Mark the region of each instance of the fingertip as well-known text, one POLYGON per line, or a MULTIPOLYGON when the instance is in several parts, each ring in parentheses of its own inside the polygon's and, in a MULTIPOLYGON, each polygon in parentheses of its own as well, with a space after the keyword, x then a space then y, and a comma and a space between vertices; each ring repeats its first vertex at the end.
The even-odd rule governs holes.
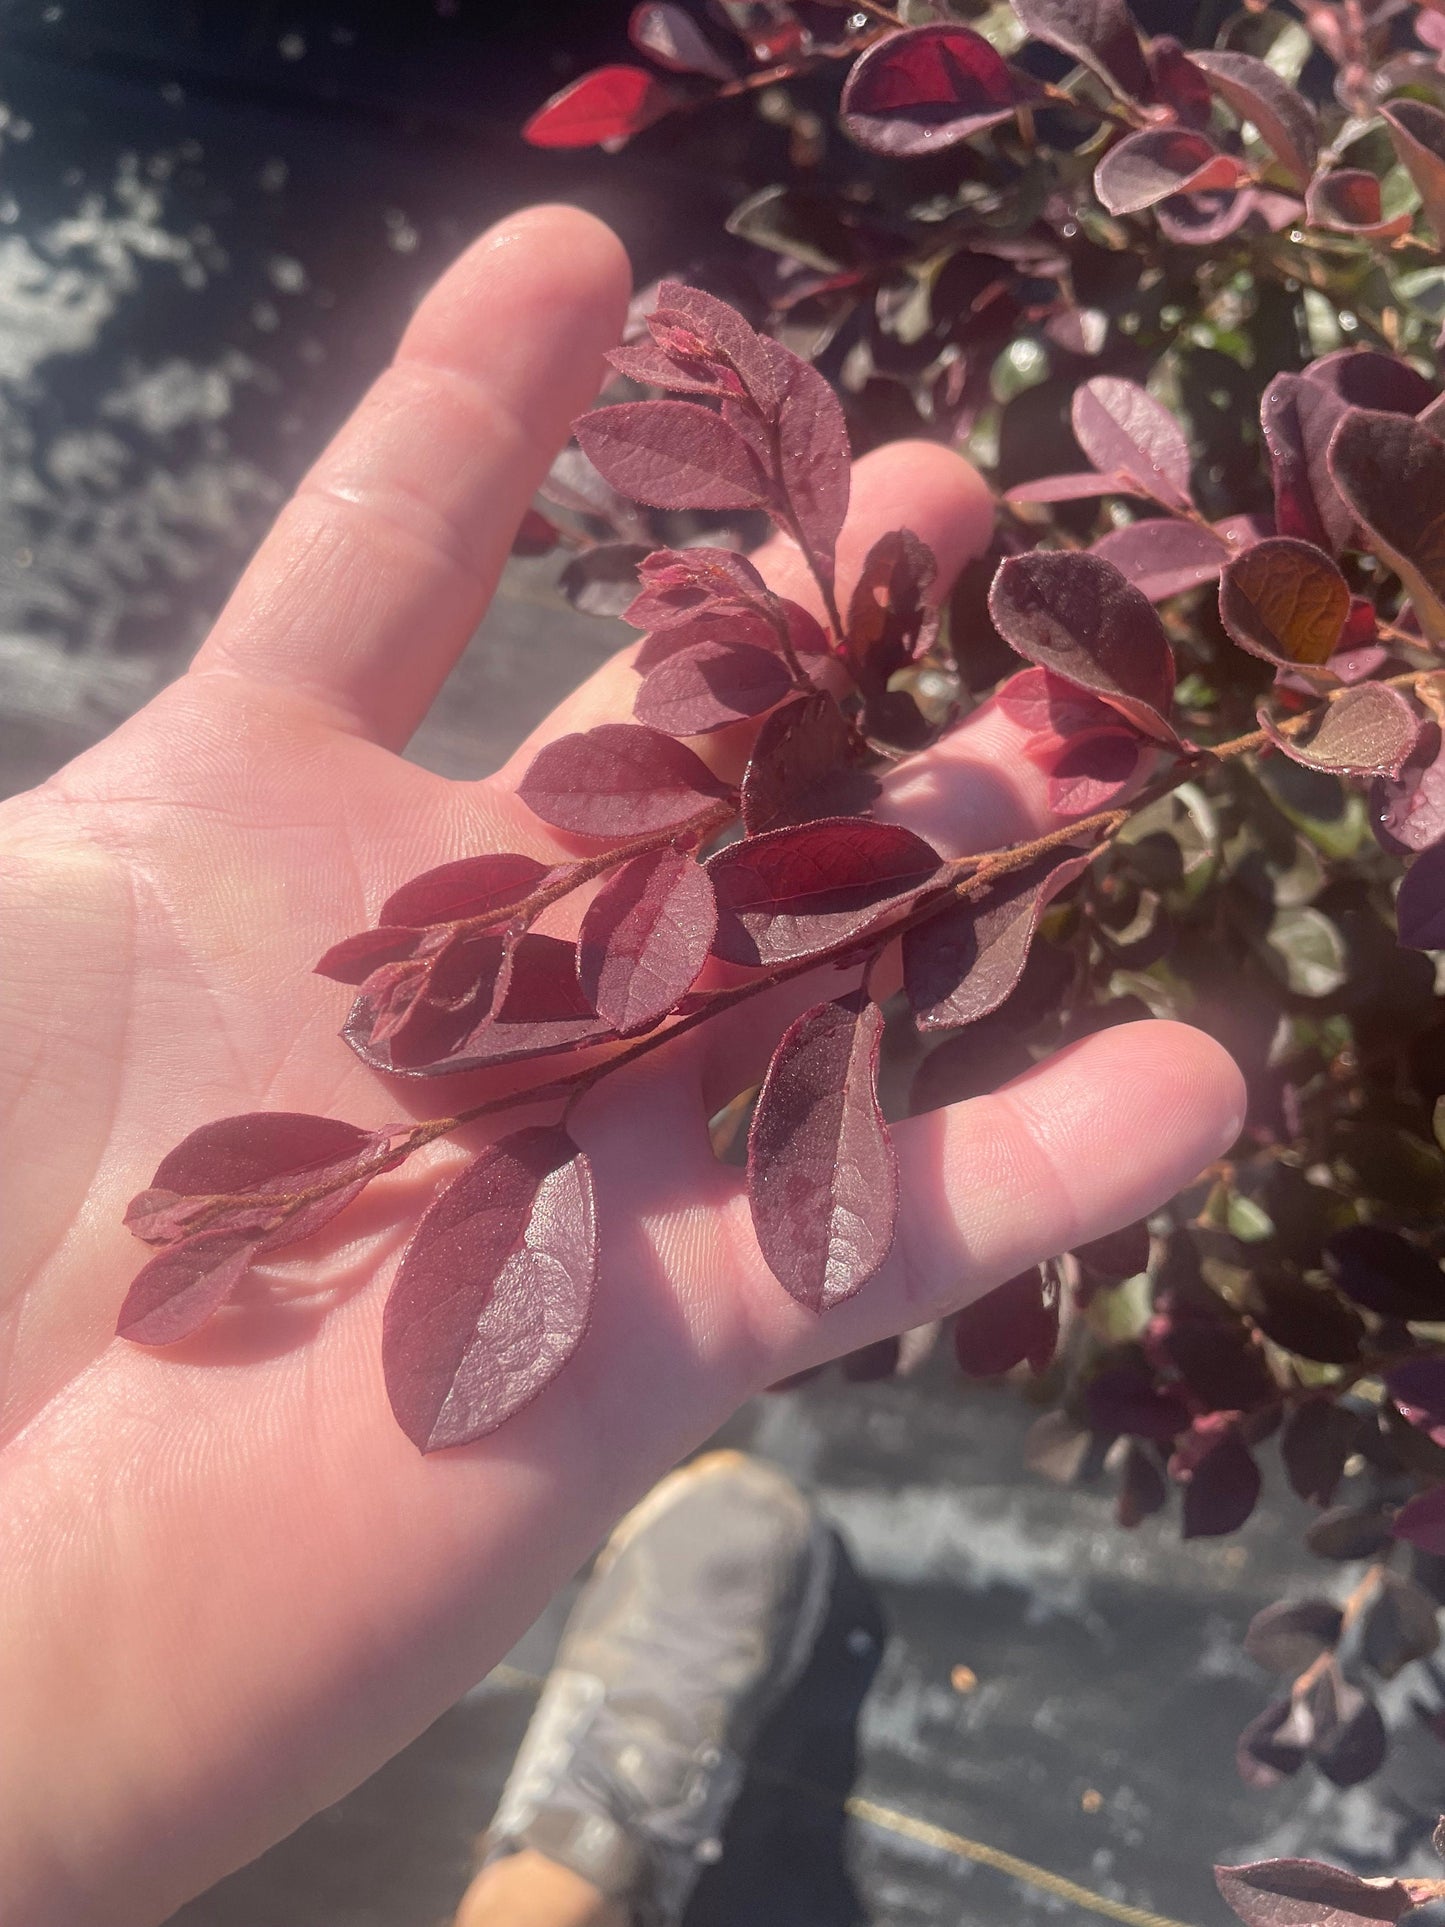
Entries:
POLYGON ((602 221, 581 209, 563 204, 538 204, 510 214, 480 235, 442 276, 424 300, 404 335, 397 357, 493 373, 499 362, 546 352, 564 335, 578 360, 600 354, 619 339, 632 289, 632 267, 621 241, 602 221), (476 315, 485 311, 516 318, 516 327, 477 328, 476 315))
POLYGON ((988 549, 997 512, 994 495, 976 468, 961 455, 937 442, 915 439, 886 444, 858 459, 853 471, 853 505, 843 539, 839 570, 845 577, 855 572, 872 541, 885 529, 901 525, 908 527, 932 548, 938 564, 936 591, 944 594, 961 569, 988 549))

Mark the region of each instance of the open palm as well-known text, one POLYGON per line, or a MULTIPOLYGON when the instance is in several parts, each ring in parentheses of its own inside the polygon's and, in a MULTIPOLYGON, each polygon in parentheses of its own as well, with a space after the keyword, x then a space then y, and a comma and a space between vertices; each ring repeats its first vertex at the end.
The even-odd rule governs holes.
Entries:
MULTIPOLYGON (((1087 1040, 999 1094, 902 1125, 904 1207, 895 1255, 863 1297, 816 1321, 786 1297, 758 1258, 736 1175, 711 1160, 700 1097, 730 1096, 772 1039, 761 1007, 662 1052, 585 1101, 573 1126, 597 1171, 604 1263, 595 1321, 576 1358, 535 1405, 481 1445, 424 1461, 392 1421, 381 1382, 379 1327, 385 1282, 416 1206, 465 1153, 446 1144, 378 1183, 236 1316, 164 1355, 115 1341, 114 1317, 142 1254, 119 1220, 168 1146, 210 1117, 263 1108, 321 1111, 367 1126, 392 1121, 410 1100, 361 1067, 336 1039, 345 993, 307 974, 315 957, 418 869, 490 848, 560 853, 511 791, 521 759, 488 783, 453 784, 400 761, 401 748, 480 618, 522 511, 573 416, 589 403, 628 296, 628 267, 613 237, 584 215, 545 208, 515 219, 479 242, 429 297, 383 376, 281 518, 189 674, 99 747, 0 813, 0 1805, 0 1918, 39 1927, 149 1923, 358 1781, 496 1660, 636 1495, 752 1392, 789 1372, 965 1302, 1024 1265, 1151 1209, 1227 1143, 1238 1123, 1238 1075, 1208 1039, 1175 1025, 1136 1024, 1087 1040)), ((1020 838, 1043 826, 1043 802, 1008 721, 987 709, 891 788, 884 808, 950 854, 1020 838)), ((935 548, 944 580, 986 539, 989 498, 958 457, 924 444, 887 448, 858 465, 841 574, 881 529, 907 523, 935 548)), ((542 735, 628 715, 636 680, 624 658, 606 668, 545 724, 542 735)), ((763 558, 775 587, 807 599, 799 558, 779 542, 763 558)))

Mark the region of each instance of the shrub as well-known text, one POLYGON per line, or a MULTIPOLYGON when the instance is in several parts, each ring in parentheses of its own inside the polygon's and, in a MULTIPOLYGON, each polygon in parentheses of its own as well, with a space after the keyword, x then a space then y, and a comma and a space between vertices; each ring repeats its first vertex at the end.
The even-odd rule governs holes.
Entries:
MULTIPOLYGON (((844 965, 852 974, 786 1031, 764 1082, 713 1123, 720 1147, 746 1136, 753 1223, 780 1285, 817 1312, 866 1285, 891 1247, 898 1174, 876 1084, 883 1050, 910 1071, 914 1111, 976 1094, 1086 1031, 1150 1012, 1212 1029, 1245 1067, 1251 1108, 1239 1145, 1166 1212, 1006 1283, 954 1324, 963 1369, 991 1376, 1028 1364, 1055 1402, 1031 1434, 1031 1461, 1066 1480, 1109 1471, 1124 1527, 1178 1502, 1186 1537, 1234 1532, 1257 1503, 1260 1446, 1274 1433, 1321 1558, 1368 1564, 1343 1608, 1322 1597, 1269 1608, 1250 1628, 1249 1650, 1291 1683, 1240 1738, 1241 1771, 1260 1786, 1310 1765, 1341 1786, 1373 1773, 1387 1742, 1371 1688, 1434 1648, 1445 1544, 1445 1032, 1434 990, 1445 933, 1445 404, 1433 376, 1435 220, 1445 217, 1445 16, 1397 2, 1249 12, 1211 49, 1141 37, 1118 0, 1026 0, 976 11, 979 25, 798 3, 725 7, 736 45, 671 5, 638 7, 632 34, 674 77, 616 68, 581 78, 533 117, 531 139, 621 141, 667 115, 768 105, 819 175, 750 194, 732 227, 772 250, 744 298, 753 322, 708 291, 664 282, 614 356, 621 396, 583 418, 518 541, 568 550, 567 592, 644 630, 634 717, 544 747, 520 790, 535 814, 596 852, 550 868, 516 854, 465 859, 412 881, 317 966, 357 992, 343 1036, 377 1070, 420 1077, 553 1055, 558 1123, 503 1136, 421 1218, 387 1302, 383 1360, 396 1417, 423 1451, 481 1437, 549 1383, 585 1330, 597 1265, 591 1170, 565 1129, 567 1106, 600 1078, 782 979, 844 965), (832 553, 847 504, 849 437, 833 376, 860 444, 918 423, 988 459, 1006 492, 997 549, 934 611, 931 554, 907 529, 882 538, 843 608, 832 553), (957 862, 868 813, 882 765, 917 754, 984 699, 1024 728, 1063 830, 957 862), (827 622, 768 591, 738 545, 769 520, 798 541, 827 622), (741 783, 722 782, 688 742, 747 718, 759 727, 741 783), (561 897, 598 884, 573 943, 531 927, 561 897), (905 991, 884 1009, 870 996, 875 959, 901 937, 905 991), (839 82, 840 136, 824 135, 817 90, 839 82), (734 967, 731 988, 697 988, 710 958, 734 967), (528 1285, 529 1332, 498 1277, 528 1285)), ((254 1257, 310 1233, 403 1156, 517 1096, 390 1133, 271 1113, 208 1125, 165 1158, 128 1220, 161 1249, 134 1282, 119 1329, 145 1344, 180 1338, 226 1300, 254 1257)), ((852 1362, 857 1376, 891 1368, 886 1345, 852 1362)))

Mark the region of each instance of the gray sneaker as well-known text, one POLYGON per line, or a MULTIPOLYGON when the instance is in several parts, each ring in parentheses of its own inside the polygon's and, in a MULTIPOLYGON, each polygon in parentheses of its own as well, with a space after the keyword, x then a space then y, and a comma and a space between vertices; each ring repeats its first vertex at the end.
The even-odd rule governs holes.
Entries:
POLYGON ((718 1857, 720 1832, 742 1784, 745 1757, 760 1728, 804 1669, 825 1617, 832 1575, 834 1541, 803 1495, 779 1471, 736 1452, 719 1450, 665 1477, 617 1527, 577 1601, 484 1843, 487 1862, 528 1847, 573 1870, 631 1913, 641 1927, 676 1927, 702 1869, 718 1857))

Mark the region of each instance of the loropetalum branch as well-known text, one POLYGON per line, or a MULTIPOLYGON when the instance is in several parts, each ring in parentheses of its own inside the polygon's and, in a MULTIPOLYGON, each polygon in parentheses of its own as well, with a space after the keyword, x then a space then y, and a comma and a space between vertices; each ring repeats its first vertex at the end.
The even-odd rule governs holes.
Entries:
MULTIPOLYGON (((403 883, 368 930, 340 939, 316 968, 355 991, 344 1040, 379 1073, 427 1078, 561 1057, 576 1062, 442 1117, 370 1131, 319 1117, 261 1112, 202 1127, 166 1157, 126 1219, 157 1250, 128 1293, 118 1330, 148 1345, 182 1341, 232 1298, 251 1265, 321 1229, 371 1181, 444 1136, 515 1109, 557 1107, 558 1122, 516 1130, 481 1151, 423 1212, 392 1285, 383 1321, 382 1364, 395 1416, 423 1451, 481 1438, 544 1389, 584 1336, 599 1268, 592 1169, 566 1127, 581 1099, 607 1078, 783 982, 847 971, 781 1038, 757 1100, 749 1139, 748 1190, 762 1252, 788 1292, 818 1313, 866 1286, 893 1245, 898 1161, 878 1099, 877 958, 901 942, 905 1001, 925 1037, 989 1017, 1018 987, 1046 909, 1135 818, 1173 790, 1252 752, 1385 783, 1404 783, 1431 726, 1410 698, 1437 670, 1383 674, 1394 639, 1429 645, 1371 614, 1375 679, 1347 681, 1341 647, 1360 648, 1358 603, 1331 555, 1298 536, 1230 543, 1201 521, 1218 554, 1221 620, 1239 646, 1274 665, 1278 695, 1251 732, 1201 747, 1175 724, 1175 653, 1148 596, 1100 553, 1037 549, 1001 563, 989 598, 993 624, 1029 665, 996 692, 1047 781, 1061 826, 1025 842, 949 861, 913 832, 870 815, 880 763, 925 754, 936 734, 908 691, 921 669, 946 670, 928 549, 905 529, 875 543, 845 609, 836 595, 833 554, 847 507, 849 449, 837 400, 820 376, 710 295, 663 283, 646 340, 614 354, 628 380, 688 397, 601 406, 577 424, 579 442, 611 485, 658 509, 763 510, 800 545, 831 628, 771 590, 743 555, 707 545, 657 551, 639 566, 636 719, 558 738, 537 752, 517 792, 543 824, 600 847, 559 864, 510 853, 463 858, 403 883), (741 784, 722 781, 693 745, 744 721, 756 730, 741 784), (573 937, 541 933, 538 919, 574 898, 573 937)), ((1091 383, 1075 422, 1102 489, 1121 484, 1192 520, 1187 451, 1174 420, 1132 383, 1091 383)), ((1361 411, 1341 409, 1334 483, 1431 623, 1430 558, 1378 500, 1361 411)), ((1196 1497, 1247 1448, 1204 1415, 1186 1467, 1196 1497)), ((1047 1358, 1057 1327, 1057 1291, 1013 1280, 1029 1358, 1047 1358)), ((1415 871, 1402 892, 1402 923, 1436 936, 1436 897, 1415 871)), ((1445 461, 1445 447, 1418 426, 1416 458, 1445 461)))

